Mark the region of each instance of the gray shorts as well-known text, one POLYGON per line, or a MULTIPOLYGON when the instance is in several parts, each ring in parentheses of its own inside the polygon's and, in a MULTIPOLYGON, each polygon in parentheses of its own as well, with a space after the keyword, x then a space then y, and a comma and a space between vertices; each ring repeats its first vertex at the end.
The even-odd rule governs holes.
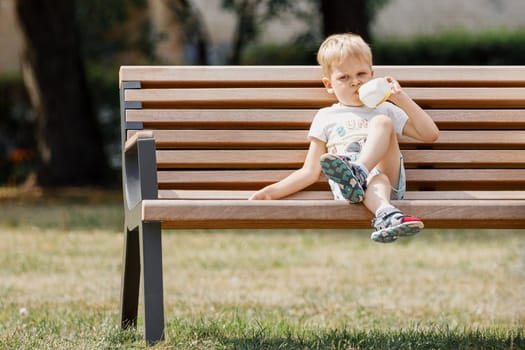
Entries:
MULTIPOLYGON (((406 178, 403 155, 400 156, 400 161, 399 180, 397 186, 392 186, 390 199, 394 200, 398 200, 403 199, 406 192, 406 178)), ((370 176, 374 176, 381 173, 380 169, 376 167, 370 172, 370 176)))

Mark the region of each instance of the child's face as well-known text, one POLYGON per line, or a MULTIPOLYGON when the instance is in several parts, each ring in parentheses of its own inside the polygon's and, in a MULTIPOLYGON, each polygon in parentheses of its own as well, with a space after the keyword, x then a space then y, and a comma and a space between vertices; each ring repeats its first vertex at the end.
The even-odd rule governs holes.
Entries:
POLYGON ((322 80, 329 93, 334 93, 339 102, 344 105, 351 106, 360 106, 364 104, 359 100, 358 89, 362 84, 373 78, 374 74, 371 66, 365 61, 350 57, 345 59, 342 63, 332 65, 331 73, 329 77, 326 77, 322 80))

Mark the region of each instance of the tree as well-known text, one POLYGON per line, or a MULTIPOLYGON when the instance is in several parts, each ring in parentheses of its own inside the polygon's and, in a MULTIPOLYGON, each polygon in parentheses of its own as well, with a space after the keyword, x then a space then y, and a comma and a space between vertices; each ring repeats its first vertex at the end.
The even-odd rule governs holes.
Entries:
MULTIPOLYGON (((239 64, 242 52, 248 44, 253 44, 256 40, 263 27, 269 20, 279 17, 283 18, 285 14, 292 15, 306 22, 311 24, 312 9, 304 6, 305 2, 288 0, 222 0, 222 6, 236 15, 236 26, 231 53, 228 64, 239 64)), ((351 32, 358 33, 368 41, 370 40, 369 26, 375 14, 388 0, 307 0, 313 6, 316 17, 320 12, 322 19, 322 30, 318 31, 309 28, 307 32, 297 37, 295 44, 306 46, 311 45, 312 40, 320 39, 316 37, 321 33, 323 37, 336 33, 351 32)))
POLYGON ((239 64, 242 50, 246 45, 247 43, 256 38, 258 31, 256 20, 256 12, 258 3, 261 4, 256 0, 242 0, 240 1, 223 1, 223 6, 224 6, 233 10, 238 14, 238 16, 231 53, 229 60, 229 64, 239 64))
POLYGON ((359 34, 366 40, 370 38, 368 28, 369 18, 366 4, 368 0, 347 0, 343 1, 339 0, 321 0, 320 5, 323 16, 323 33, 325 37, 338 33, 351 32, 359 34))
POLYGON ((366 41, 370 41, 370 24, 380 7, 384 5, 389 0, 320 0, 320 9, 323 16, 323 31, 324 37, 337 33, 352 32, 361 35, 366 41))
POLYGON ((228 63, 231 64, 239 64, 240 62, 242 51, 248 44, 256 40, 261 28, 264 23, 273 18, 277 17, 282 13, 288 11, 293 11, 297 5, 295 1, 283 0, 222 0, 222 7, 231 11, 236 15, 237 19, 236 27, 232 47, 232 51, 228 63))
MULTIPOLYGON (((190 47, 194 54, 194 60, 196 64, 204 65, 208 64, 208 52, 209 40, 205 25, 199 12, 195 6, 188 0, 164 0, 165 3, 171 11, 181 28, 182 39, 186 47, 190 47)), ((157 0, 149 0, 152 1, 159 1, 157 0)))
POLYGON ((81 55, 75 18, 75 2, 70 0, 16 0, 16 10, 25 45, 22 61, 22 72, 36 118, 36 134, 38 157, 36 176, 37 184, 46 187, 74 185, 99 185, 105 183, 105 176, 108 169, 101 134, 99 129, 89 93, 81 55))

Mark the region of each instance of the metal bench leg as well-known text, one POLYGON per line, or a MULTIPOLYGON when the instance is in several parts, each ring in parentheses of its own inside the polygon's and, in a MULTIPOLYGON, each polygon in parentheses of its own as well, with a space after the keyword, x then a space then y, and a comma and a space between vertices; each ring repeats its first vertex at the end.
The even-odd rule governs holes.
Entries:
POLYGON ((136 327, 139 297, 140 277, 140 252, 139 245, 138 228, 133 231, 125 229, 124 245, 123 266, 121 289, 121 296, 120 315, 121 327, 124 329, 131 327, 136 327))
POLYGON ((147 222, 139 225, 141 254, 141 261, 143 281, 144 311, 144 316, 145 338, 148 343, 155 343, 164 339, 164 307, 163 292, 162 259, 161 226, 159 222, 147 222))

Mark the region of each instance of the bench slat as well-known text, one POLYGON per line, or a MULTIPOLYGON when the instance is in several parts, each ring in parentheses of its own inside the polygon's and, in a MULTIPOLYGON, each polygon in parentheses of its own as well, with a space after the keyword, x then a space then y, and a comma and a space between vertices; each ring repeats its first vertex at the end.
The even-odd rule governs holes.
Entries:
POLYGON ((404 89, 420 106, 438 108, 446 107, 451 108, 521 108, 525 107, 525 88, 467 88, 454 87, 450 88, 410 88, 404 89))
POLYGON ((307 129, 318 109, 216 109, 202 109, 198 110, 192 109, 143 109, 139 110, 126 110, 127 121, 134 122, 143 122, 145 127, 154 128, 161 126, 173 128, 201 128, 205 129, 226 128, 242 128, 284 128, 307 129))
MULTIPOLYGON (((317 109, 244 109, 240 110, 224 109, 196 109, 140 109, 140 110, 126 110, 126 120, 130 122, 143 122, 146 128, 152 128, 167 127, 181 129, 187 128, 212 129, 222 128, 226 129, 237 128, 251 129, 256 128, 263 128, 308 129, 317 109)), ((443 110, 426 110, 441 129, 463 129, 472 128, 476 129, 493 128, 502 128, 506 129, 519 128, 525 128, 525 110, 508 109, 504 110, 492 110, 447 109, 443 110)))
MULTIPOLYGON (((164 151, 157 151, 157 164, 160 169, 171 168, 202 168, 217 169, 240 168, 292 168, 296 169, 302 166, 306 154, 306 150, 216 150, 212 152, 208 150, 168 150, 164 151)), ((503 168, 503 167, 520 168, 525 168, 525 153, 521 150, 492 150, 488 151, 464 150, 403 150, 406 167, 418 166, 439 167, 455 167, 462 166, 468 168, 478 168, 487 166, 503 168)))
POLYGON ((144 89, 136 90, 134 89, 126 90, 125 95, 125 101, 138 101, 143 103, 146 108, 153 108, 157 107, 170 108, 176 107, 183 108, 194 107, 209 108, 219 107, 230 108, 266 107, 309 108, 318 108, 331 105, 335 102, 334 97, 326 92, 325 88, 217 88, 195 89, 184 89, 144 89))
POLYGON ((429 184, 434 184, 436 189, 440 189, 439 185, 442 183, 457 183, 459 186, 471 183, 481 187, 490 185, 494 188, 506 186, 510 189, 525 189, 525 169, 507 169, 503 170, 490 168, 492 169, 406 169, 406 177, 408 182, 417 183, 422 185, 429 184))
POLYGON ((403 150, 406 166, 426 166, 439 168, 452 167, 478 168, 488 166, 498 168, 525 168, 525 152, 522 150, 489 150, 485 151, 471 150, 403 150))
MULTIPOLYGON (((164 228, 290 228, 370 228, 371 213, 362 205, 352 205, 344 201, 327 200, 311 201, 287 200, 256 201, 236 200, 161 200, 143 200, 142 219, 146 221, 161 221, 164 228)), ((509 228, 523 227, 525 223, 525 200, 404 200, 392 202, 401 209, 422 218, 427 227, 447 227, 448 221, 452 227, 486 227, 509 228), (487 211, 493 214, 487 216, 487 211)))
MULTIPOLYGON (((477 149, 493 149, 512 148, 517 147, 522 149, 525 148, 525 130, 472 130, 446 131, 440 131, 439 139, 434 143, 430 144, 434 149, 444 146, 452 148, 470 148, 474 147, 477 149)), ((422 145, 423 143, 408 137, 400 137, 399 140, 401 147, 409 145, 422 145)))
MULTIPOLYGON (((220 84, 224 86, 254 86, 274 85, 278 84, 308 86, 319 86, 322 76, 320 68, 316 66, 218 66, 179 67, 175 66, 123 66, 120 70, 120 81, 141 81, 144 85, 191 86, 207 86, 220 84)), ((491 66, 489 70, 482 66, 374 66, 375 76, 382 76, 391 75, 406 85, 447 86, 461 85, 466 86, 525 86, 525 69, 521 66, 491 66)))
MULTIPOLYGON (((512 199, 521 200, 525 200, 525 191, 407 191, 404 199, 437 199, 441 200, 450 199, 474 200, 479 199, 502 200, 512 199)), ((195 200, 218 199, 248 199, 255 191, 243 190, 159 190, 159 199, 195 200)), ((282 199, 285 200, 329 200, 334 198, 330 191, 302 191, 282 199)))
MULTIPOLYGON (((420 189, 433 190, 466 190, 483 189, 504 190, 525 190, 525 169, 507 169, 503 172, 499 169, 407 169, 406 174, 409 190, 420 189)), ((257 189, 280 180, 290 174, 294 170, 220 170, 192 171, 185 170, 176 172, 164 171, 158 171, 159 188, 164 189, 174 188, 179 189, 257 189)), ((329 191, 326 177, 322 176, 308 189, 329 191)))
POLYGON ((374 68, 376 76, 382 76, 391 75, 400 81, 402 84, 410 86, 416 85, 421 86, 483 86, 487 87, 492 86, 525 86, 525 68, 522 66, 492 66, 488 70, 486 66, 444 66, 440 65, 436 66, 421 65, 419 66, 379 66, 374 68))
MULTIPOLYGON (((275 182, 289 175, 293 170, 206 170, 202 171, 196 170, 180 170, 175 172, 159 170, 158 173, 159 183, 165 185, 180 186, 189 185, 198 186, 206 183, 229 186, 233 186, 236 184, 248 184, 253 183, 260 184, 268 182, 275 182)), ((465 182, 474 181, 487 181, 502 182, 525 183, 525 169, 506 169, 504 172, 499 169, 406 169, 407 180, 420 182, 426 179, 430 182, 439 180, 444 181, 458 181, 463 179, 465 182)), ((321 176, 319 182, 326 183, 326 178, 321 176)))
MULTIPOLYGON (((308 130, 152 130, 158 148, 210 149, 215 148, 308 148, 308 130)), ((525 148, 525 130, 502 130, 488 131, 441 131, 438 140, 430 145, 434 148, 445 146, 456 148, 467 148, 471 147, 499 149, 516 147, 525 148)), ((424 144, 422 142, 406 137, 401 137, 399 141, 401 147, 410 145, 415 146, 424 144)), ((136 131, 129 131, 128 138, 134 135, 136 131)))
MULTIPOLYGON (((219 107, 230 108, 234 106, 238 108, 260 107, 319 108, 333 104, 335 100, 334 96, 327 93, 324 88, 209 88, 205 89, 129 89, 125 91, 125 101, 141 102, 148 108, 162 107, 167 108, 179 107, 183 108, 194 107, 219 107)), ((512 108, 525 107, 525 88, 521 87, 503 88, 407 88, 403 89, 422 107, 445 108, 470 107, 485 108, 512 108)))
POLYGON ((142 82, 144 86, 191 86, 195 87, 204 86, 259 86, 284 84, 287 86, 293 85, 304 86, 321 86, 321 80, 322 76, 321 71, 318 67, 304 66, 290 66, 286 67, 272 66, 195 66, 191 67, 163 66, 126 66, 120 68, 120 81, 138 81, 142 82))
MULTIPOLYGON (((271 148, 308 148, 307 130, 153 130, 153 134, 158 148, 210 149, 211 148, 271 148)), ((129 135, 132 136, 135 132, 130 130, 129 135)))
POLYGON ((427 112, 441 129, 476 129, 495 128, 510 129, 525 128, 525 110, 513 109, 498 109, 494 110, 472 109, 436 109, 434 110, 427 110, 427 112))

